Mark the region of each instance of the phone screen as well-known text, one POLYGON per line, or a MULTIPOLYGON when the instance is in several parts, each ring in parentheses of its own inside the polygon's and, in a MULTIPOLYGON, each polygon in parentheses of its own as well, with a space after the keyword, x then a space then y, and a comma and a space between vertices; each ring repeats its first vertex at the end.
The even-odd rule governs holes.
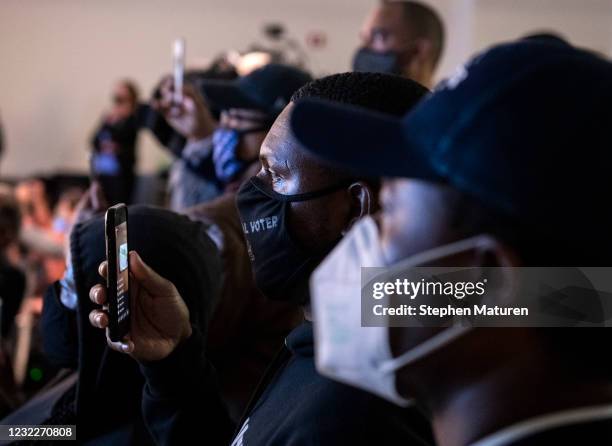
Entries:
POLYGON ((127 222, 123 222, 115 227, 115 243, 117 280, 116 283, 117 309, 118 322, 120 323, 129 317, 129 284, 128 255, 127 232, 127 222))
POLYGON ((182 92, 183 94, 183 81, 185 61, 185 43, 184 39, 180 38, 174 41, 173 48, 173 76, 174 80, 173 101, 176 105, 182 103, 183 99, 182 92))

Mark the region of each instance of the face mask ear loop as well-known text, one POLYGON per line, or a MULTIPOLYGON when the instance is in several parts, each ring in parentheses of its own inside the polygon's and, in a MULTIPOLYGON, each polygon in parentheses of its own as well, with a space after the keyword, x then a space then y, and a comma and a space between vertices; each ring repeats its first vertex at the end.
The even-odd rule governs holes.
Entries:
POLYGON ((273 199, 289 203, 307 201, 325 196, 335 192, 345 187, 347 182, 343 182, 336 184, 317 190, 304 193, 292 194, 281 194, 273 190, 268 186, 264 184, 262 180, 255 176, 250 181, 253 186, 265 195, 273 199))
POLYGON ((379 369, 384 373, 391 373, 442 347, 447 344, 453 341, 458 337, 464 334, 472 328, 460 326, 462 327, 453 326, 437 334, 415 347, 407 351, 401 355, 393 359, 380 364, 379 369))
MULTIPOLYGON (((466 326, 453 326, 446 329, 429 339, 399 356, 390 360, 380 364, 380 370, 386 373, 391 373, 398 369, 439 348, 452 341, 457 337, 472 329, 472 327, 466 326)), ((451 243, 451 244, 435 248, 416 255, 412 257, 405 262, 400 262, 394 266, 398 269, 404 269, 427 263, 434 259, 454 254, 474 247, 497 246, 496 240, 488 235, 477 236, 451 243)))
MULTIPOLYGON (((498 298, 497 305, 503 305, 511 301, 512 296, 516 293, 517 285, 517 279, 514 266, 508 257, 503 256, 499 259, 501 260, 499 268, 501 268, 503 277, 502 286, 502 292, 498 293, 498 298)), ((476 237, 479 239, 476 246, 482 249, 490 249, 494 251, 500 248, 500 243, 495 238, 485 234, 476 237)))

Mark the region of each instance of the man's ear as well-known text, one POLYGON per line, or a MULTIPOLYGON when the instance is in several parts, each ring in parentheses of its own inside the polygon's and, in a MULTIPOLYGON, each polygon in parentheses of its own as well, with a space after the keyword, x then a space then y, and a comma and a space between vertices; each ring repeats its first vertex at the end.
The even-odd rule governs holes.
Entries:
POLYGON ((422 62, 427 61, 431 59, 431 55, 433 48, 432 42, 427 39, 418 39, 413 43, 414 47, 413 52, 414 57, 418 59, 422 62))
POLYGON ((407 74, 410 74, 410 77, 417 81, 422 83, 426 86, 429 87, 426 82, 433 69, 432 54, 433 48, 432 41, 422 38, 413 42, 405 56, 405 69, 407 74))
POLYGON ((519 257, 515 250, 500 240, 494 237, 490 237, 492 243, 484 243, 477 246, 474 253, 474 265, 484 267, 516 267, 520 265, 519 257))
POLYGON ((490 237, 491 243, 486 242, 478 245, 475 250, 473 258, 475 270, 482 268, 482 270, 491 273, 493 268, 498 273, 487 274, 488 280, 488 291, 482 298, 482 302, 491 305, 507 305, 514 297, 519 285, 516 267, 521 266, 520 258, 517 252, 511 247, 505 243, 494 237, 490 237))
POLYGON ((441 248, 436 248, 418 255, 424 257, 418 261, 422 266, 435 266, 454 267, 458 265, 471 268, 476 270, 480 268, 510 268, 520 266, 519 257, 513 249, 497 238, 489 235, 479 235, 471 238, 463 239, 441 248), (440 255, 437 251, 431 262, 429 258, 433 252, 442 249, 446 250, 449 246, 453 247, 450 251, 444 255, 440 255))
POLYGON ((347 226, 344 230, 342 235, 349 231, 353 224, 361 218, 374 212, 374 202, 373 204, 374 194, 370 186, 364 182, 360 181, 356 181, 348 186, 348 191, 350 198, 350 209, 349 220, 347 226))

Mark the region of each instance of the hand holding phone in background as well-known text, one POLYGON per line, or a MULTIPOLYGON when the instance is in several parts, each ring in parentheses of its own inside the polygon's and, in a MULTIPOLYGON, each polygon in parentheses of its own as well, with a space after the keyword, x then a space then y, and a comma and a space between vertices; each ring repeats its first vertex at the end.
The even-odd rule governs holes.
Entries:
POLYGON ((172 102, 173 92, 173 83, 172 78, 168 77, 162 83, 160 89, 160 98, 152 103, 153 108, 162 114, 168 123, 179 133, 187 139, 196 140, 210 136, 214 131, 217 124, 209 110, 202 95, 190 84, 183 85, 183 90, 182 101, 179 105, 172 102))
POLYGON ((174 84, 173 95, 173 102, 180 105, 183 101, 183 85, 185 61, 185 40, 182 38, 178 38, 174 41, 173 48, 173 80, 174 84))
POLYGON ((185 52, 184 39, 177 39, 174 44, 173 60, 174 64, 173 75, 169 75, 162 79, 156 94, 150 105, 163 116, 166 120, 176 131, 189 140, 198 140, 211 136, 217 124, 208 107, 202 94, 191 84, 183 82, 184 76, 185 52))

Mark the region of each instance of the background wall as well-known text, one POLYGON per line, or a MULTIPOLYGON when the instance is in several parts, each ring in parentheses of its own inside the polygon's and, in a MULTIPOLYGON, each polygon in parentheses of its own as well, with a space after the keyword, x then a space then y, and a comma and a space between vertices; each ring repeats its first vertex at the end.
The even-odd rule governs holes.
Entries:
MULTIPOLYGON (((0 0, 0 118, 3 124, 7 149, 0 171, 3 175, 21 175, 63 169, 86 171, 89 138, 104 108, 108 106, 111 88, 115 80, 126 76, 135 79, 147 95, 162 73, 170 70, 171 41, 179 35, 187 39, 188 65, 198 63, 224 49, 241 49, 260 38, 261 25, 270 21, 279 21, 285 24, 291 34, 303 41, 308 32, 321 31, 327 34, 327 47, 311 52, 311 68, 318 74, 347 70, 354 50, 358 43, 358 31, 363 19, 376 0, 162 0, 100 1, 66 0, 0 0)), ((448 43, 438 77, 446 75, 471 54, 503 39, 514 38, 533 30, 557 30, 576 43, 612 56, 612 0, 424 0, 433 5, 443 17, 447 25, 448 43)), ((147 134, 140 138, 140 169, 150 171, 168 161, 164 153, 147 134)))

